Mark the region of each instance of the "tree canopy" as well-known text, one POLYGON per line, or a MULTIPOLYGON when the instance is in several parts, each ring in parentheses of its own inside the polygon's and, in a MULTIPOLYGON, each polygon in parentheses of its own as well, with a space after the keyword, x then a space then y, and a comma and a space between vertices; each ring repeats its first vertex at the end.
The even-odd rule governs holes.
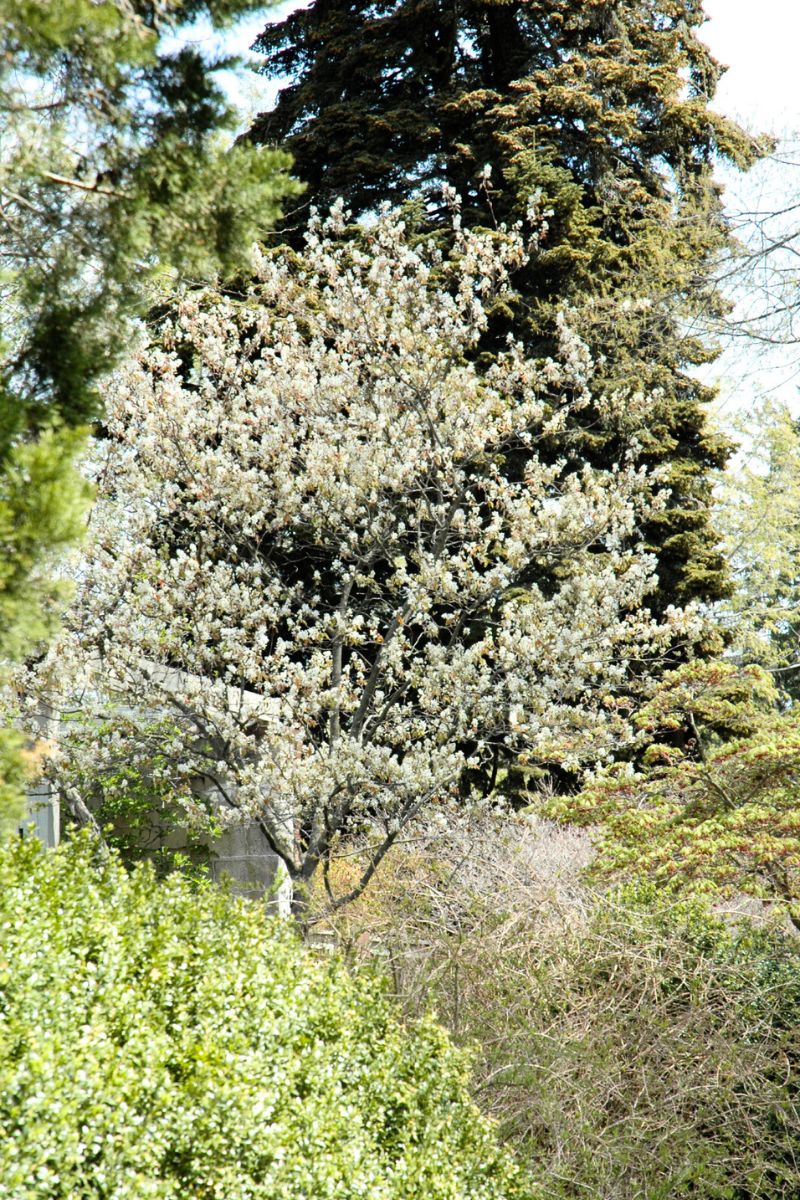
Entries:
POLYGON ((231 127, 235 115, 214 77, 215 66, 189 45, 175 52, 165 49, 164 37, 203 14, 218 26, 261 6, 250 0, 134 0, 124 4, 78 0, 56 6, 44 0, 3 0, 0 72, 0 267, 3 292, 2 381, 6 398, 3 440, 50 413, 74 425, 97 413, 94 385, 127 345, 124 320, 151 299, 142 288, 154 270, 175 267, 190 276, 241 266, 252 241, 278 215, 280 198, 294 190, 285 174, 289 161, 285 153, 228 148, 218 135, 231 127))
POLYGON ((567 805, 561 798, 546 806, 551 815, 599 826, 601 834, 598 870, 601 874, 652 879, 668 892, 688 892, 717 898, 747 895, 784 914, 800 930, 800 810, 796 801, 800 776, 800 733, 796 711, 778 712, 776 706, 777 694, 768 672, 756 667, 740 669, 726 662, 687 666, 667 675, 650 703, 642 708, 636 719, 653 740, 639 769, 619 765, 604 772, 567 805))
POLYGON ((188 812, 198 815, 197 780, 223 814, 257 820, 301 891, 341 837, 371 827, 376 850, 361 887, 414 814, 458 791, 468 770, 495 771, 505 757, 523 752, 577 768, 607 756, 630 736, 627 706, 672 638, 694 635, 696 616, 675 610, 660 622, 646 608, 654 562, 634 536, 638 521, 663 503, 658 478, 628 463, 607 470, 543 459, 539 448, 590 404, 592 364, 582 343, 563 325, 559 361, 533 362, 513 341, 485 373, 469 357, 486 323, 486 309, 508 285, 508 270, 525 255, 521 234, 485 235, 456 230, 453 255, 409 238, 397 214, 385 214, 354 244, 336 211, 326 225, 312 224, 303 254, 264 256, 260 283, 242 297, 189 291, 157 330, 157 340, 114 377, 91 539, 68 629, 27 689, 71 713, 55 773, 67 796, 96 782, 106 761, 136 763, 152 774, 156 757, 188 812), (503 470, 508 457, 519 454, 525 465, 513 482, 503 470), (98 746, 97 720, 116 726, 98 746))
MULTIPOLYGON (((696 368, 715 354, 699 331, 727 314, 717 266, 735 247, 713 166, 749 167, 764 147, 712 107, 721 69, 700 39, 703 0, 309 0, 259 36, 267 74, 289 79, 274 107, 234 142, 235 116, 189 25, 216 32, 262 5, 248 0, 0 0, 0 1200, 521 1200, 533 1198, 789 1200, 796 1197, 800 986, 800 722, 793 685, 798 641, 798 427, 788 407, 765 405, 740 475, 717 499, 723 542, 712 528, 712 485, 730 447, 708 424, 696 368), (33 777, 67 815, 65 844, 47 853, 34 837, 6 837, 33 777), (227 867, 258 904, 211 883, 227 867), (734 901, 735 920, 710 909, 734 901)), ((768 220, 788 224, 766 261, 793 253, 792 207, 768 220)))

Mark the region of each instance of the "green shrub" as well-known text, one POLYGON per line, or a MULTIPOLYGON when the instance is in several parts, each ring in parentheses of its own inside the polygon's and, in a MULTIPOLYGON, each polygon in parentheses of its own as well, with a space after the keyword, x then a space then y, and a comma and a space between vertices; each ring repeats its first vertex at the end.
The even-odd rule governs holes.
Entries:
POLYGON ((147 866, 128 873, 114 860, 98 863, 86 838, 51 853, 32 842, 8 843, 0 850, 0 1196, 5 1200, 305 1200, 468 1200, 498 1200, 525 1194, 519 1175, 497 1144, 489 1126, 469 1101, 466 1061, 431 1020, 423 1019, 408 1031, 399 1024, 379 982, 362 974, 351 978, 338 961, 319 962, 306 951, 290 928, 268 920, 258 908, 175 876, 159 883, 147 866))

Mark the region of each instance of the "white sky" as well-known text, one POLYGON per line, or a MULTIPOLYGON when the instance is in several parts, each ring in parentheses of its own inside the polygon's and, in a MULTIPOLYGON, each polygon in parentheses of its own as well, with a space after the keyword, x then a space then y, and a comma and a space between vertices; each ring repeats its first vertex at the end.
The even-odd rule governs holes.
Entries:
POLYGON ((800 123, 800 0, 705 0, 705 9, 709 17, 701 35, 718 60, 730 67, 720 84, 715 107, 753 128, 776 134, 798 130, 800 123))
MULTIPOLYGON (((700 33, 718 60, 729 67, 719 85, 714 107, 735 119, 751 131, 768 133, 780 140, 784 156, 798 165, 784 166, 765 161, 745 176, 729 171, 722 172, 729 212, 734 218, 743 211, 772 212, 800 200, 800 0, 704 0, 709 20, 700 33)), ((721 385, 717 413, 725 424, 734 413, 748 413, 761 395, 768 394, 798 407, 798 383, 800 379, 800 345, 760 349, 740 342, 727 349, 711 374, 721 385)), ((797 225, 797 213, 791 219, 797 225)))

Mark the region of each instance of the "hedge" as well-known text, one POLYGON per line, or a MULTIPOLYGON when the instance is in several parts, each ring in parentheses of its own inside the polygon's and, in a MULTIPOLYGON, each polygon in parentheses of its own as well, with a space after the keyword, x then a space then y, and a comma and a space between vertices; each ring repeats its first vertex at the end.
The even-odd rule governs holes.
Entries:
POLYGON ((128 872, 115 860, 98 862, 90 841, 82 838, 56 851, 42 851, 34 841, 7 842, 0 851, 0 1196, 5 1200, 407 1200, 517 1200, 531 1192, 469 1099, 467 1061, 438 1026, 428 1018, 404 1028, 379 981, 365 974, 351 976, 337 960, 320 961, 303 946, 290 926, 268 919, 260 907, 173 876, 160 883, 146 866, 128 872))

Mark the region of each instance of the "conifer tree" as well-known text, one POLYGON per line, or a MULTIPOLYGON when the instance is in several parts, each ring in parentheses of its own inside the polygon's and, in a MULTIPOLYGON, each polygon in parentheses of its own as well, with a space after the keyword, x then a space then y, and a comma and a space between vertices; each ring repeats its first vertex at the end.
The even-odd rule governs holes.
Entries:
POLYGON ((98 383, 129 344, 130 321, 149 306, 153 274, 166 268, 196 277, 241 266, 250 242, 278 215, 280 198, 295 189, 286 175, 287 156, 241 147, 228 151, 219 136, 235 117, 213 77, 215 65, 190 47, 172 53, 161 38, 200 16, 219 27, 260 5, 253 0, 71 0, 0 0, 0 537, 0 830, 20 817, 26 752, 8 724, 8 694, 3 688, 9 664, 40 648, 54 629, 64 585, 52 578, 53 557, 82 529, 88 489, 73 467, 83 427, 100 413, 98 383))
POLYGON ((172 269, 192 279, 243 266, 253 238, 262 235, 279 213, 280 198, 294 190, 285 173, 290 161, 282 154, 226 147, 223 133, 235 123, 235 113, 222 92, 214 72, 222 63, 208 59, 190 45, 174 52, 167 39, 196 18, 205 18, 217 28, 259 6, 255 0, 75 0, 55 5, 48 0, 0 0, 0 281, 3 303, 0 319, 0 438, 19 435, 53 415, 72 425, 98 415, 96 384, 130 344, 126 319, 147 309, 153 298, 146 287, 156 273, 172 269))
MULTIPOLYGON (((497 341, 511 328, 534 353, 552 347, 557 310, 565 304, 577 311, 577 327, 599 359, 599 391, 641 390, 653 397, 640 435, 642 463, 668 465, 672 496, 669 508, 644 530, 659 559, 660 588, 654 607, 725 595, 729 583, 709 517, 711 472, 725 463, 729 446, 707 427, 703 404, 712 396, 690 373, 710 352, 689 330, 692 316, 724 306, 713 280, 714 262, 730 241, 712 168, 716 156, 746 168, 760 151, 757 142, 709 107, 722 70, 697 35, 704 16, 700 0, 462 0, 317 1, 264 30, 254 47, 266 56, 265 74, 291 77, 273 110, 257 118, 249 134, 255 142, 286 145, 307 188, 304 202, 325 208, 340 195, 357 218, 386 202, 417 199, 423 227, 443 230, 448 222, 441 190, 446 183, 463 197, 463 223, 481 227, 524 217, 534 195, 544 233, 539 251, 517 278, 517 300, 496 316, 493 333, 497 341)), ((576 434, 552 450, 606 465, 619 455, 618 439, 599 409, 592 435, 576 434)), ((287 222, 283 235, 291 239, 297 223, 287 222)))

